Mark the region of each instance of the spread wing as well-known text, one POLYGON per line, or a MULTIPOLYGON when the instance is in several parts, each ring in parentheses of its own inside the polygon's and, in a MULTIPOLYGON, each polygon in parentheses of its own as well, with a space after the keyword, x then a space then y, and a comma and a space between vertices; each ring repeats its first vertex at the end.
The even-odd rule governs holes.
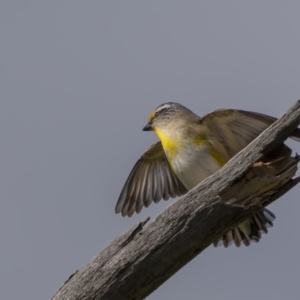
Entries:
POLYGON ((152 145, 141 157, 134 166, 120 194, 115 210, 116 214, 122 212, 122 216, 131 216, 135 212, 139 213, 143 206, 148 207, 152 201, 157 202, 162 199, 167 200, 171 197, 179 196, 185 194, 187 190, 173 172, 169 164, 163 149, 161 142, 152 145))
MULTIPOLYGON (((219 139, 222 139, 224 145, 229 155, 232 157, 245 147, 276 120, 276 118, 259 113, 232 109, 220 109, 208 114, 201 119, 201 123, 206 125, 217 133, 219 139)), ((300 131, 298 127, 292 134, 291 138, 300 141, 300 131)))

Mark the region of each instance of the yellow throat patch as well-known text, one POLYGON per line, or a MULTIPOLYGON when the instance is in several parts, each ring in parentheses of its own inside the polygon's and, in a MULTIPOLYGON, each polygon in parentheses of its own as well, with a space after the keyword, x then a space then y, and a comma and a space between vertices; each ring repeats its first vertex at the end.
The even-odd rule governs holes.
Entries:
POLYGON ((162 143, 164 149, 168 154, 168 155, 172 156, 177 154, 178 150, 178 143, 174 140, 167 137, 163 132, 158 129, 154 128, 154 130, 158 136, 160 140, 162 143))

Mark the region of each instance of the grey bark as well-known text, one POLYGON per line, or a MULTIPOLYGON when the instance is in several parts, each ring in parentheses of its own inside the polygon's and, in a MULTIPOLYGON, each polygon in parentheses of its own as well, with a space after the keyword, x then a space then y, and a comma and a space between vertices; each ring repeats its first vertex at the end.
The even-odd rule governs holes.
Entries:
POLYGON ((280 197, 300 181, 299 177, 293 179, 297 169, 298 157, 285 157, 269 163, 261 163, 257 162, 271 149, 286 139, 289 135, 299 124, 300 110, 300 99, 278 120, 249 145, 228 162, 224 167, 202 182, 158 216, 152 223, 145 227, 147 220, 138 224, 117 238, 80 270, 75 272, 54 295, 52 300, 73 299, 143 299, 211 244, 217 238, 231 229, 251 215, 280 197))

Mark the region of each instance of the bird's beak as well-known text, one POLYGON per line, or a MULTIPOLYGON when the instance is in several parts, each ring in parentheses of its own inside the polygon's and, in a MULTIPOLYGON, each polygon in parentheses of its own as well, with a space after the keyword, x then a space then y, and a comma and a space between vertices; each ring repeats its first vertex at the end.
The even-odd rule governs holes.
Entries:
POLYGON ((152 125, 149 123, 145 126, 144 125, 143 131, 153 131, 152 125))

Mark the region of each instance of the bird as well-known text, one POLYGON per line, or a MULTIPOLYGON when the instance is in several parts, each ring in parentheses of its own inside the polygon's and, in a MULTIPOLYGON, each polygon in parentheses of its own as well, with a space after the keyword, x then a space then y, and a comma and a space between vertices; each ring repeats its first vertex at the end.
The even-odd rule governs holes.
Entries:
MULTIPOLYGON (((183 105, 173 102, 169 102, 160 105, 149 115, 148 122, 142 131, 154 131, 158 137, 159 141, 148 148, 137 161, 129 175, 121 192, 114 211, 130 218, 135 212, 139 213, 143 207, 147 207, 153 202, 157 203, 162 199, 166 200, 183 195, 196 186, 203 180, 218 170, 276 120, 276 118, 256 112, 234 109, 219 109, 209 113, 202 118, 183 105)), ((261 233, 268 233, 268 227, 272 227, 275 216, 270 210, 264 208, 215 241, 212 245, 228 247, 233 243, 238 247, 242 245, 249 246, 252 242, 258 242, 261 238, 261 233)), ((300 142, 300 128, 295 128, 290 137, 300 142)), ((286 145, 282 144, 276 151, 291 151, 286 145)), ((274 154, 270 153, 270 158, 274 154)))

